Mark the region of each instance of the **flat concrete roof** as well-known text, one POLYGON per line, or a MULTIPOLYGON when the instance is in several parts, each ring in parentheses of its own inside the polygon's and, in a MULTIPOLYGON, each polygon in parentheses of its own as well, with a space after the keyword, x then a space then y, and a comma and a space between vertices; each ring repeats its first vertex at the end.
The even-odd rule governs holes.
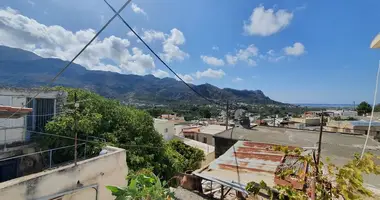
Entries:
POLYGON ((0 87, 0 92, 1 96, 12 96, 29 97, 33 97, 38 93, 39 93, 37 97, 36 95, 36 98, 55 98, 59 95, 67 96, 67 92, 55 89, 49 88, 49 89, 45 91, 44 89, 40 88, 14 88, 4 87, 0 87))
POLYGON ((217 125, 207 125, 205 126, 201 126, 200 129, 200 133, 208 134, 213 135, 218 134, 226 130, 226 127, 225 126, 217 125))
MULTIPOLYGON (((299 130, 295 129, 268 127, 258 126, 251 130, 240 128, 234 128, 232 135, 232 139, 237 140, 244 140, 257 142, 296 146, 301 147, 317 147, 317 144, 319 136, 319 132, 317 131, 299 130)), ((323 132, 322 143, 322 149, 321 154, 323 161, 328 156, 334 164, 339 165, 345 164, 350 160, 352 160, 354 153, 361 153, 365 140, 365 136, 359 135, 352 135, 337 133, 333 133, 323 132)), ((366 152, 370 152, 380 156, 380 143, 371 138, 369 138, 367 145, 366 152)), ((380 176, 375 178, 371 174, 372 178, 365 176, 366 183, 375 186, 376 188, 380 188, 380 176)), ((214 136, 215 137, 230 139, 232 128, 214 136)))
POLYGON ((186 138, 178 136, 174 136, 178 139, 184 142, 185 144, 195 148, 197 148, 203 151, 206 156, 210 153, 214 152, 215 151, 215 147, 211 145, 194 140, 193 140, 186 138))

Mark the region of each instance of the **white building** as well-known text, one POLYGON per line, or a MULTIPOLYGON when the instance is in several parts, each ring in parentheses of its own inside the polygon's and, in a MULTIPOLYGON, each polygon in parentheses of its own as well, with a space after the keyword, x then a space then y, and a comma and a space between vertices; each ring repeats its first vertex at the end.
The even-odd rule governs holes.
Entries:
POLYGON ((326 110, 325 112, 329 114, 331 118, 332 117, 357 117, 358 115, 357 111, 345 110, 326 110))
POLYGON ((182 130, 183 136, 186 138, 192 139, 207 144, 214 146, 215 145, 214 136, 213 138, 214 135, 224 131, 226 130, 226 126, 216 125, 206 125, 208 126, 203 126, 184 128, 182 130))
POLYGON ((14 119, 0 119, 0 127, 3 127, 0 130, 0 144, 7 144, 24 142, 29 140, 30 136, 30 131, 43 131, 44 127, 48 121, 54 117, 60 107, 63 106, 64 102, 66 99, 67 93, 62 91, 51 91, 43 92, 37 89, 26 89, 4 88, 0 88, 0 105, 4 106, 32 108, 33 109, 32 113, 31 113, 26 116, 14 119), (42 92, 32 100, 31 100, 38 92, 42 92))
POLYGON ((159 132, 163 137, 166 141, 170 140, 174 137, 175 133, 175 123, 172 121, 164 119, 156 119, 155 117, 154 122, 154 126, 157 132, 159 132))

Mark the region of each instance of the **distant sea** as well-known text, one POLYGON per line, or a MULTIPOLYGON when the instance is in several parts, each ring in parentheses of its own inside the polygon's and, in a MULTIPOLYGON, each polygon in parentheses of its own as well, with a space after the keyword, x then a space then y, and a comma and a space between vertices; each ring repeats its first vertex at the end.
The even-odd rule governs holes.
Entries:
POLYGON ((354 104, 295 104, 293 105, 298 105, 303 107, 320 108, 348 108, 346 107, 353 108, 354 106, 354 104))

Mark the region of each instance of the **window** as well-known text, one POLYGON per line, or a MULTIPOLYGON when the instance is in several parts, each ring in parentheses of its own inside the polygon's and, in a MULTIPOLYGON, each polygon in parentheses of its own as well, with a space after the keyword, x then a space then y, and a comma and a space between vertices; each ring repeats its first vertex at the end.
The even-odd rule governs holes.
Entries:
POLYGON ((168 128, 165 128, 165 133, 169 132, 168 131, 168 128))
POLYGON ((54 117, 55 109, 55 100, 53 99, 47 99, 41 98, 35 99, 27 98, 27 102, 29 102, 30 103, 26 106, 29 108, 33 108, 33 112, 28 114, 27 121, 27 128, 28 130, 37 131, 42 131, 43 133, 45 125, 54 117))
POLYGON ((203 139, 203 143, 206 143, 207 145, 207 138, 205 136, 203 139))

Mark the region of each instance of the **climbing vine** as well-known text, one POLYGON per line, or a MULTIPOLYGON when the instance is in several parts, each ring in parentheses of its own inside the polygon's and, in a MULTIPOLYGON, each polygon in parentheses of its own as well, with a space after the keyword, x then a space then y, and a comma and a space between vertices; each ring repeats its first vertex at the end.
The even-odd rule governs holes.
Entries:
MULTIPOLYGON (((276 146, 274 150, 285 152, 285 156, 295 156, 299 157, 298 159, 293 165, 298 162, 302 162, 306 163, 308 167, 305 176, 305 180, 301 180, 304 185, 303 189, 299 190, 291 186, 278 185, 273 188, 268 187, 266 183, 262 180, 259 184, 252 182, 248 183, 246 189, 248 193, 252 196, 262 193, 268 195, 272 199, 306 200, 315 194, 315 199, 321 200, 332 199, 343 199, 347 200, 362 199, 368 197, 372 197, 374 194, 363 185, 363 174, 380 174, 380 165, 378 165, 380 157, 369 153, 364 154, 363 158, 361 160, 359 155, 355 153, 353 160, 340 167, 332 164, 328 158, 326 160, 326 164, 321 162, 317 165, 315 154, 309 155, 301 155, 302 151, 298 148, 292 149, 292 150, 285 146, 276 146)), ((285 180, 286 177, 293 176, 297 176, 297 172, 290 166, 276 171, 276 175, 281 179, 285 180)))

